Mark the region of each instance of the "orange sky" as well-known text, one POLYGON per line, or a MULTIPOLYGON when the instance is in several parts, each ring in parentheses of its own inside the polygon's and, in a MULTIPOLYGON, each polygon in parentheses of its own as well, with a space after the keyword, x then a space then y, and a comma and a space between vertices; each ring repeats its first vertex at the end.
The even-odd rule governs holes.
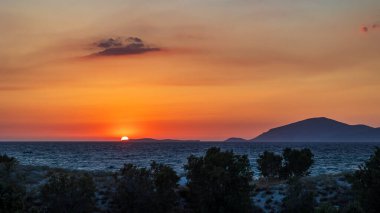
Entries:
POLYGON ((252 138, 269 128, 310 117, 325 116, 352 124, 361 123, 380 127, 380 73, 380 40, 379 14, 380 2, 376 0, 328 0, 314 1, 272 0, 265 1, 251 0, 180 0, 109 0, 69 0, 63 1, 41 0, 2 0, 0 4, 0 140, 116 140, 124 135, 134 138, 147 137, 160 138, 218 140, 234 136, 252 138), (123 44, 109 43, 109 38, 122 41, 123 44), (131 41, 130 37, 143 39, 131 41), (120 55, 109 54, 117 51, 120 55))

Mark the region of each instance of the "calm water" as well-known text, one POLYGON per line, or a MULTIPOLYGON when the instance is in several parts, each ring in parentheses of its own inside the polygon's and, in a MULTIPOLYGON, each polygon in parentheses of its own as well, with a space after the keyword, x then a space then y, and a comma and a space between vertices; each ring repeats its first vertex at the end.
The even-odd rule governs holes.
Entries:
POLYGON ((311 174, 330 173, 335 173, 355 169, 371 155, 375 146, 380 146, 380 143, 225 143, 221 142, 177 143, 145 143, 95 142, 72 142, 68 143, 58 142, 2 142, 0 145, 0 154, 6 154, 17 158, 22 164, 33 165, 44 165, 54 167, 59 167, 72 169, 91 170, 115 170, 121 167, 125 163, 131 163, 141 166, 148 166, 152 160, 170 165, 181 174, 183 173, 183 166, 186 162, 186 158, 191 154, 198 155, 202 155, 209 147, 216 146, 226 150, 232 150, 237 153, 248 155, 255 173, 257 174, 256 164, 256 160, 259 154, 266 150, 272 151, 280 153, 284 147, 301 148, 307 147, 311 149, 315 156, 315 163, 311 170, 311 174))

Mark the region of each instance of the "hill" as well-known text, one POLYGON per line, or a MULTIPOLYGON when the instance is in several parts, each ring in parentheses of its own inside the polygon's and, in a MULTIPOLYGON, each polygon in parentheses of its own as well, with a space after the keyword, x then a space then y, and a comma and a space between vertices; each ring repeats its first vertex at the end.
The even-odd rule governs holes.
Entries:
POLYGON ((364 125, 350 125, 331 119, 323 117, 311 118, 275 128, 271 129, 251 140, 257 142, 376 142, 380 142, 380 128, 375 128, 364 125))
POLYGON ((226 138, 225 142, 248 142, 248 140, 241 138, 236 137, 232 137, 227 139, 226 138))

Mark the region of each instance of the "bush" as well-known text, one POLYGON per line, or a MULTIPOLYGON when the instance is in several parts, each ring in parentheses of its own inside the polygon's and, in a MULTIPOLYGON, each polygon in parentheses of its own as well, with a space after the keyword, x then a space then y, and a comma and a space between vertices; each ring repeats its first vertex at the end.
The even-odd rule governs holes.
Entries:
POLYGON ((356 171, 351 179, 352 183, 352 188, 356 195, 360 203, 366 212, 380 212, 380 152, 380 148, 376 147, 374 154, 370 158, 370 159, 360 166, 358 171, 356 171))
POLYGON ((165 165, 152 162, 150 169, 142 168, 138 168, 134 165, 130 164, 125 164, 124 166, 117 175, 116 182, 116 189, 113 200, 113 212, 130 212, 132 213, 155 212, 159 213, 170 212, 178 206, 178 196, 175 191, 179 178, 173 169, 165 165))
POLYGON ((26 195, 25 190, 17 176, 9 176, 10 172, 14 169, 18 162, 15 157, 10 157, 5 154, 0 156, 0 212, 3 213, 23 212, 25 205, 25 199, 26 195))
POLYGON ((279 155, 274 154, 276 153, 266 151, 262 154, 258 156, 260 157, 257 159, 258 168, 262 175, 262 176, 270 178, 279 178, 281 168, 282 164, 282 157, 279 155))
POLYGON ((311 150, 306 148, 301 150, 286 148, 283 150, 283 154, 284 164, 282 168, 281 175, 283 178, 294 177, 300 177, 305 176, 309 174, 308 170, 314 162, 313 158, 314 156, 311 151, 311 150))
POLYGON ((175 190, 178 186, 179 178, 174 170, 170 167, 162 164, 158 164, 153 161, 151 165, 150 171, 152 175, 155 188, 155 199, 158 205, 155 212, 168 212, 174 208, 178 203, 178 196, 175 190))
POLYGON ((24 206, 25 190, 21 187, 16 184, 15 184, 8 181, 6 182, 0 182, 0 212, 3 213, 11 213, 24 212, 24 206))
POLYGON ((18 163, 17 159, 13 157, 10 157, 5 154, 4 155, 0 155, 0 165, 2 168, 3 169, 8 173, 10 173, 15 167, 18 163))
POLYGON ((339 213, 338 209, 330 204, 329 203, 325 203, 315 209, 315 213, 339 213))
POLYGON ((91 176, 87 174, 75 174, 56 173, 51 175, 46 184, 42 186, 41 193, 41 199, 45 208, 47 212, 66 213, 70 213, 81 212, 79 213, 92 212, 95 208, 95 185, 91 176))
POLYGON ((250 184, 253 175, 247 155, 236 155, 231 151, 222 152, 219 148, 214 147, 207 150, 205 157, 197 157, 192 155, 188 158, 188 162, 185 166, 186 174, 188 180, 189 194, 188 199, 190 206, 194 212, 250 212, 252 209, 252 203, 250 199, 250 194, 252 190, 250 184))
POLYGON ((351 203, 344 207, 341 211, 341 213, 365 213, 365 212, 362 208, 359 203, 355 202, 351 203))
POLYGON ((283 205, 282 212, 285 213, 310 213, 314 212, 314 208, 315 202, 314 193, 311 191, 306 189, 304 185, 300 182, 296 181, 290 184, 286 195, 284 199, 283 200, 283 205))

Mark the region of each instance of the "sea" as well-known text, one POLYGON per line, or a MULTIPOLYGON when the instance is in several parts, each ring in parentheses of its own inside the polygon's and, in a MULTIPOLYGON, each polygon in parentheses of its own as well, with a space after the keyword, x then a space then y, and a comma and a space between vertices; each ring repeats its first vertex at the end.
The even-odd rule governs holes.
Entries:
POLYGON ((347 143, 342 142, 340 143, 285 143, 287 142, 275 143, 239 142, 125 142, 0 142, 0 154, 5 154, 17 158, 20 164, 27 165, 45 166, 79 170, 84 170, 93 171, 97 170, 110 171, 116 171, 121 168, 123 164, 130 163, 134 164, 140 167, 147 167, 153 161, 170 165, 179 175, 184 176, 184 164, 186 164, 188 156, 192 155, 199 156, 204 155, 207 149, 211 147, 219 147, 223 150, 233 150, 236 154, 248 155, 255 176, 259 175, 256 161, 259 155, 266 150, 281 153, 283 149, 287 147, 294 148, 310 148, 314 156, 315 164, 310 168, 311 175, 330 174, 356 170, 358 166, 364 163, 373 153, 375 147, 380 145, 380 143, 355 143, 351 142, 347 143))

